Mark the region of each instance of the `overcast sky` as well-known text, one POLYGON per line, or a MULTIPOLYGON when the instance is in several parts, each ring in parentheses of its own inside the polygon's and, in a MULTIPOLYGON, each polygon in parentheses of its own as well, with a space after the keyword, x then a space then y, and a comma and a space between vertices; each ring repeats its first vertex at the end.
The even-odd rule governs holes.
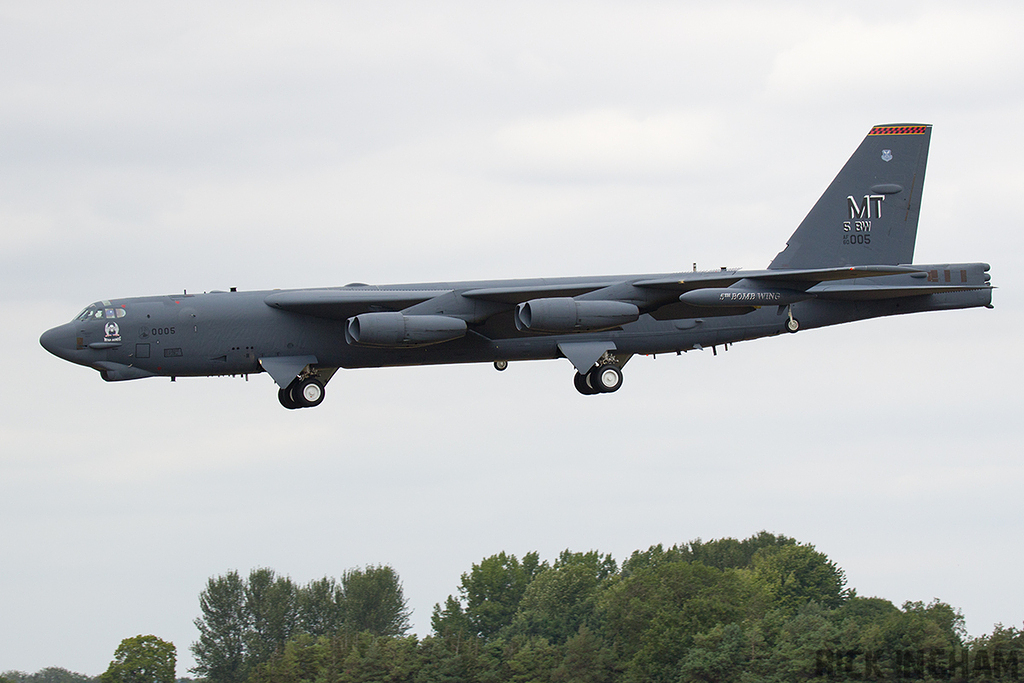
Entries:
POLYGON ((428 635, 431 607, 456 591, 460 574, 491 553, 598 549, 622 559, 635 549, 770 530, 813 544, 841 566, 858 594, 902 601, 941 599, 963 610, 971 634, 1024 622, 1022 322, 1021 158, 1024 151, 1024 7, 1019 2, 759 3, 550 2, 509 3, 26 3, 0 2, 0 290, 6 375, 0 390, 0 670, 61 666, 91 675, 104 671, 122 637, 151 633, 177 644, 179 676, 188 674, 199 594, 210 576, 265 566, 303 582, 367 564, 390 563, 403 579, 417 634, 428 635), (727 352, 632 359, 616 395, 580 397, 568 361, 518 362, 499 375, 490 365, 341 371, 317 410, 284 411, 268 376, 103 383, 96 372, 47 355, 37 337, 98 299, 151 294, 482 278, 633 273, 767 265, 874 123, 934 123, 915 262, 991 262, 995 307, 869 321, 736 345, 727 352))

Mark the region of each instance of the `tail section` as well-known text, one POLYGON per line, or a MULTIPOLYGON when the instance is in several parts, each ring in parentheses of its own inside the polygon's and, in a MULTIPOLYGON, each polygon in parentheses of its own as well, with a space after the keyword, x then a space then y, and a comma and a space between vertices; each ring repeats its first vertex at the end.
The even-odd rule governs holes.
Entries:
POLYGON ((792 235, 785 249, 769 264, 769 269, 779 269, 908 264, 912 263, 932 125, 922 124, 895 124, 875 126, 792 235))

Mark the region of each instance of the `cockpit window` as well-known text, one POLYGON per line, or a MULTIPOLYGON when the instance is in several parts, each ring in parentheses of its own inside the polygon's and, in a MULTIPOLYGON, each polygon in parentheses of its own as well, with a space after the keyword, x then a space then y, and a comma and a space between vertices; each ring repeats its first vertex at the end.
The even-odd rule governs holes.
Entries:
POLYGON ((126 309, 122 307, 99 307, 101 304, 93 304, 81 312, 75 319, 79 321, 121 318, 126 317, 126 309))

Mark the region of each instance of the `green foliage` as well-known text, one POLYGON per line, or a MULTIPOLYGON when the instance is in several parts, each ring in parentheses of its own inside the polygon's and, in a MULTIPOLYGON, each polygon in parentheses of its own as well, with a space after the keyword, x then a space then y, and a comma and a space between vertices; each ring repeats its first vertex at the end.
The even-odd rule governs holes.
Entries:
POLYGON ((100 677, 100 683, 175 683, 176 649, 174 645, 153 635, 139 635, 121 641, 107 670, 100 677))
POLYGON ((297 597, 298 621, 298 631, 317 637, 333 635, 341 629, 344 622, 344 596, 341 588, 335 580, 327 576, 322 579, 311 581, 305 588, 300 590, 297 597))
POLYGON ((774 603, 780 608, 794 612, 810 600, 829 608, 838 608, 849 597, 844 572, 823 554, 815 550, 813 546, 794 544, 760 548, 752 557, 753 571, 769 592, 774 603))
POLYGON ((722 570, 699 563, 675 561, 654 564, 611 586, 604 596, 605 629, 626 669, 626 680, 673 681, 677 678, 681 661, 699 633, 710 630, 716 626, 738 622, 748 618, 750 608, 764 603, 763 588, 742 570, 730 569, 722 570))
POLYGON ((344 627, 354 632, 366 631, 375 636, 404 636, 410 628, 409 618, 410 614, 397 573, 389 566, 373 566, 345 572, 341 582, 341 601, 344 627))
POLYGON ((567 550, 562 552, 552 567, 539 570, 524 592, 511 626, 511 632, 543 637, 555 643, 563 643, 585 626, 596 627, 597 616, 595 612, 596 600, 600 589, 616 572, 616 564, 610 555, 602 555, 596 552, 572 553, 567 550))
POLYGON ((245 607, 247 626, 244 632, 245 650, 251 662, 263 662, 284 646, 289 639, 296 631, 298 623, 298 605, 297 588, 289 578, 276 576, 275 571, 265 568, 252 570, 245 586, 245 607))
POLYGON ((552 672, 551 680, 555 683, 606 683, 615 679, 621 671, 613 651, 602 638, 593 633, 585 626, 581 626, 579 632, 568 639, 562 649, 563 655, 558 667, 552 672))
POLYGON ((717 624, 709 630, 694 637, 693 645, 688 649, 681 661, 679 683, 701 682, 712 683, 736 681, 750 660, 747 654, 750 648, 748 635, 739 623, 717 624))
POLYGON ((720 569, 735 568, 750 568, 755 555, 762 549, 778 548, 797 544, 794 539, 763 531, 743 541, 730 538, 718 539, 707 542, 697 539, 686 544, 673 546, 666 550, 660 544, 651 547, 646 551, 636 551, 623 563, 622 574, 625 578, 637 571, 667 562, 700 562, 706 565, 720 569))
POLYGON ((499 631, 510 624, 529 585, 540 571, 547 566, 540 563, 538 552, 527 553, 521 562, 514 556, 503 552, 487 558, 472 566, 471 571, 461 577, 460 594, 466 605, 465 612, 471 634, 487 640, 497 635, 499 631))
POLYGON ((91 677, 59 667, 47 667, 33 674, 29 674, 18 671, 5 671, 0 678, 4 678, 13 683, 95 683, 99 677, 91 677))
POLYGON ((434 606, 431 620, 433 634, 421 640, 406 636, 409 616, 397 575, 387 566, 347 571, 339 583, 325 578, 300 588, 266 570, 255 570, 246 581, 233 574, 211 580, 200 601, 205 613, 196 625, 227 636, 216 642, 228 656, 237 649, 242 663, 233 673, 239 683, 355 683, 377 681, 400 683, 531 683, 690 682, 788 683, 792 681, 959 680, 943 657, 960 662, 960 676, 978 680, 1014 680, 1024 661, 1024 632, 997 627, 992 634, 966 643, 962 615, 945 602, 906 602, 900 609, 885 599, 860 597, 847 588, 843 571, 813 547, 783 536, 762 532, 747 539, 701 541, 634 552, 619 568, 609 554, 563 551, 550 565, 531 552, 521 558, 503 552, 486 558, 462 575, 457 594, 434 606))
POLYGON ((330 640, 342 630, 354 634, 364 630, 374 636, 398 637, 405 634, 409 627, 409 613, 398 576, 391 567, 374 566, 345 572, 340 583, 327 577, 301 586, 267 568, 253 569, 245 580, 235 571, 210 579, 200 597, 201 616, 194 621, 200 635, 191 648, 197 663, 192 671, 214 683, 242 683, 250 678, 266 675, 263 665, 287 655, 300 672, 307 656, 320 661, 308 652, 322 639, 330 640), (313 640, 293 641, 300 636, 313 640))
POLYGON ((770 533, 766 531, 762 531, 757 534, 742 541, 730 538, 719 539, 704 543, 699 538, 684 546, 682 553, 684 561, 698 562, 721 569, 751 567, 754 556, 763 550, 768 551, 796 545, 795 539, 770 533))
POLYGON ((200 595, 200 607, 203 615, 193 622, 200 633, 198 641, 192 644, 191 649, 197 664, 191 671, 216 683, 242 683, 248 674, 247 658, 247 647, 250 616, 247 610, 246 584, 234 570, 224 575, 209 579, 206 588, 200 595))
POLYGON ((334 662, 330 639, 326 637, 316 637, 302 632, 289 641, 278 655, 263 663, 257 665, 249 679, 250 683, 300 683, 304 681, 313 681, 322 676, 324 672, 332 671, 334 662))

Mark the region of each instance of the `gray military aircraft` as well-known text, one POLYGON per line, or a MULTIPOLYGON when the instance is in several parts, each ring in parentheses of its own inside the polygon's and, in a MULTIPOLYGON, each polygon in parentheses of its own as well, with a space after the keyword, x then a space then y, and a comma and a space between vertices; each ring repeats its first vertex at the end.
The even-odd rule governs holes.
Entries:
POLYGON ((279 386, 279 401, 289 410, 320 405, 326 385, 339 368, 490 362, 501 371, 513 360, 567 358, 576 369, 575 388, 582 394, 612 393, 621 387, 623 367, 632 355, 687 351, 852 321, 915 312, 991 306, 990 265, 983 263, 912 264, 931 129, 922 123, 875 126, 766 270, 716 270, 657 274, 371 286, 360 283, 328 288, 170 295, 107 300, 91 304, 72 321, 43 333, 40 342, 46 350, 64 359, 96 369, 107 382, 152 377, 244 375, 266 371, 279 386))

